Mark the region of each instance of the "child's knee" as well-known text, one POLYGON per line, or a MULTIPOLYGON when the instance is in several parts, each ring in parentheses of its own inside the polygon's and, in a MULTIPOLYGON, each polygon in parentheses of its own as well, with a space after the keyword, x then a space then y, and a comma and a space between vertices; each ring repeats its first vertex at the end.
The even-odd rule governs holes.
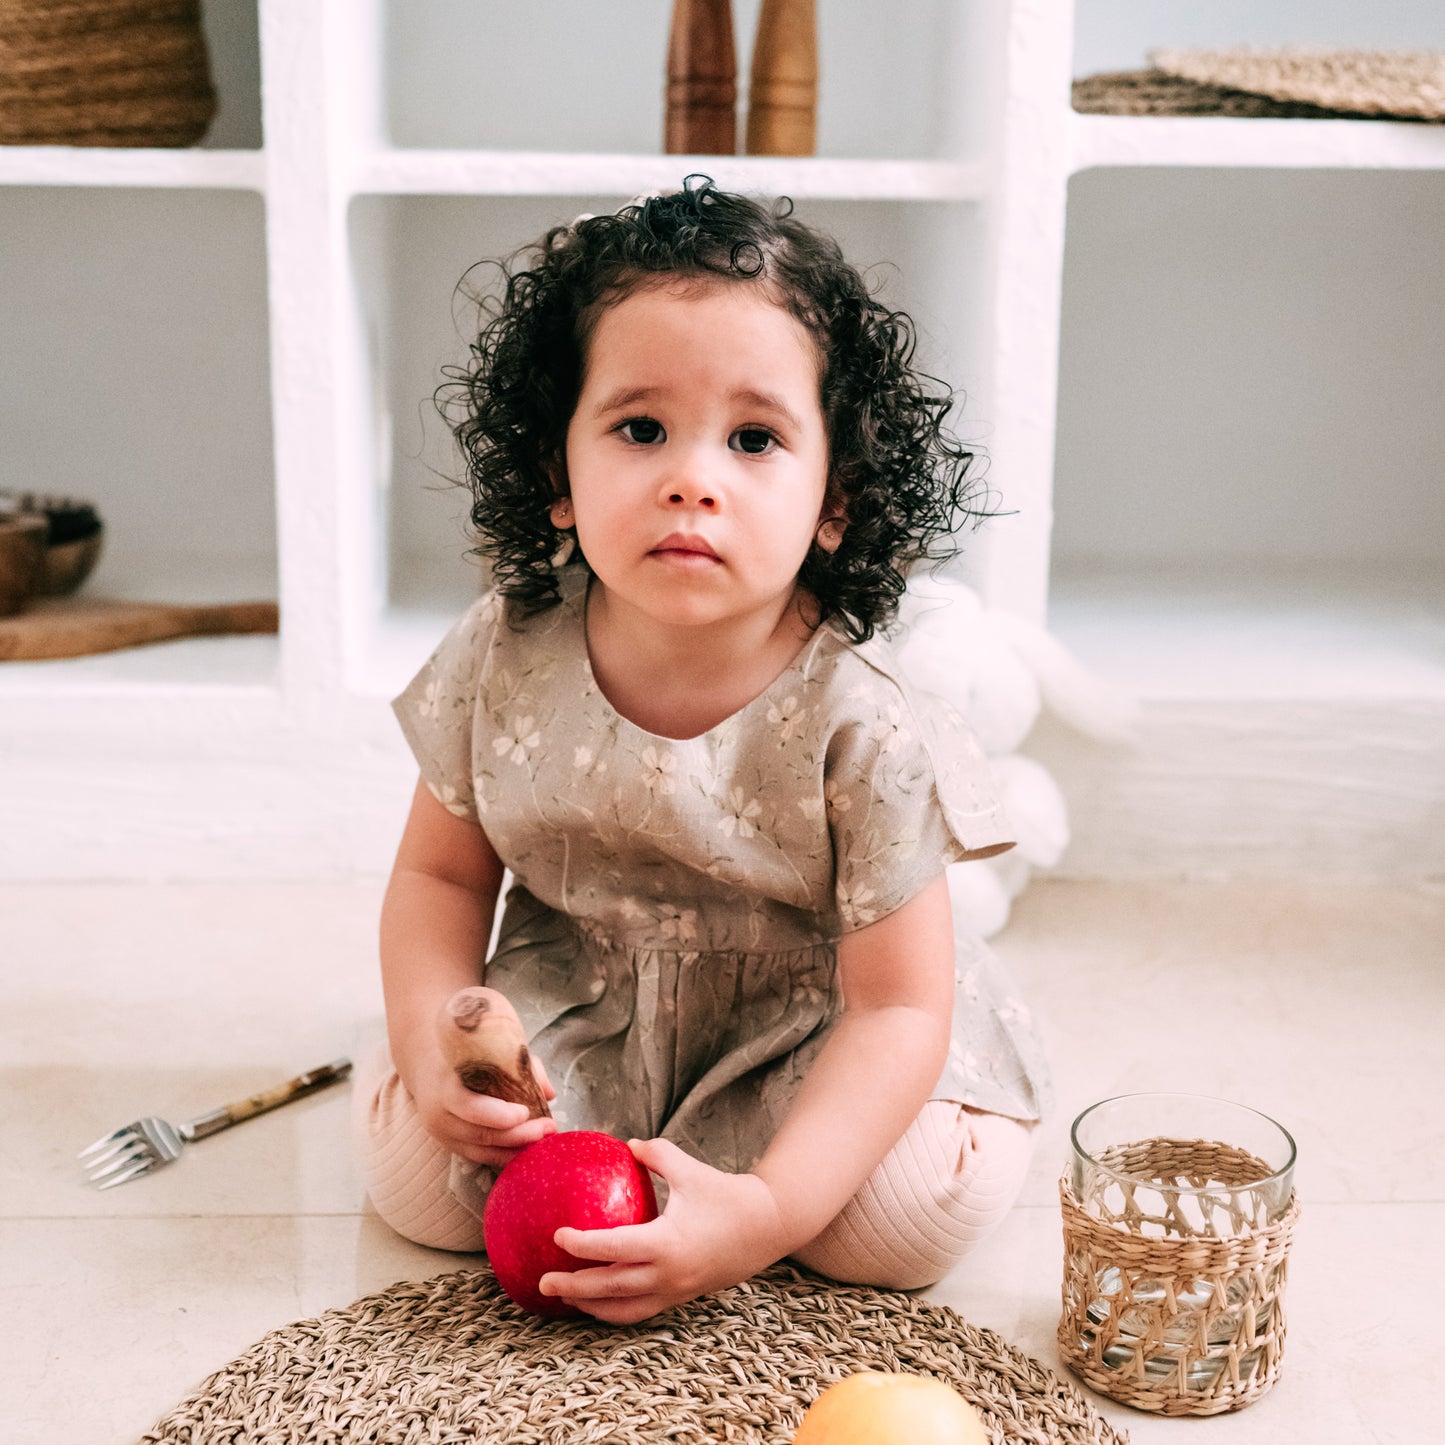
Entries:
POLYGON ((377 1214, 392 1229, 410 1241, 426 1247, 461 1252, 478 1252, 484 1249, 481 1221, 451 1191, 453 1155, 423 1129, 410 1097, 384 1049, 364 1064, 357 1077, 353 1102, 353 1137, 368 1197, 377 1214))
POLYGON ((805 1266, 840 1281, 894 1289, 918 1289, 937 1283, 1003 1221, 1021 1189, 1033 1147, 1033 1126, 1016 1120, 974 1112, 948 1101, 930 1101, 914 1124, 830 1225, 793 1257, 805 1266))

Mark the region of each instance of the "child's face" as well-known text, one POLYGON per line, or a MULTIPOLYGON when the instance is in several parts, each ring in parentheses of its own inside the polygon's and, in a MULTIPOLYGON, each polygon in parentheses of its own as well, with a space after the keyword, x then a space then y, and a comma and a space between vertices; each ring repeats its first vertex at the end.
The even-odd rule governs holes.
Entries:
POLYGON ((797 575, 822 519, 827 480, 827 436, 820 403, 816 347, 804 327, 755 285, 718 283, 703 286, 649 285, 603 311, 593 331, 581 391, 566 438, 567 478, 579 544, 597 578, 615 600, 667 625, 707 625, 780 619, 794 596, 797 575))

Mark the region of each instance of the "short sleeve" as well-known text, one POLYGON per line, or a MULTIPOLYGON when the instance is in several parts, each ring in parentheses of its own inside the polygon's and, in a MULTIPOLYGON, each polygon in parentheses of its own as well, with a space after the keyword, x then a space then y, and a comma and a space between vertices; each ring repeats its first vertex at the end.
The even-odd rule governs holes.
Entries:
POLYGON ((486 662, 500 607, 494 595, 481 598, 448 632, 441 643, 391 706, 430 792, 454 815, 476 821, 479 813, 473 780, 474 727, 481 674, 486 662))
POLYGON ((992 856, 1014 846, 980 743, 957 710, 931 698, 914 699, 892 683, 876 692, 876 716, 851 721, 832 735, 825 766, 825 796, 834 852, 836 906, 846 932, 876 921, 911 900, 950 863, 992 856))

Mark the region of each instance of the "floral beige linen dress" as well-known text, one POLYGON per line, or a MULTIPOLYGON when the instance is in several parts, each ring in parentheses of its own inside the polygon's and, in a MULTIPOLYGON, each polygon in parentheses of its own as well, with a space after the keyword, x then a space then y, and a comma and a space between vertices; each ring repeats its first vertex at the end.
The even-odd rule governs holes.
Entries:
MULTIPOLYGON (((494 593, 481 598, 452 629, 393 706, 428 786, 452 813, 478 822, 515 879, 484 981, 508 995, 559 1093, 553 1111, 564 1126, 597 1128, 622 1137, 666 1137, 721 1170, 749 1171, 767 1146, 843 1004, 836 968, 837 939, 905 904, 952 862, 999 853, 1012 842, 977 741, 953 708, 913 698, 881 640, 856 645, 825 625, 763 694, 707 733, 682 741, 650 734, 616 713, 594 681, 586 648, 586 571, 564 569, 561 604, 531 618, 494 593)), ((960 931, 952 1050, 934 1096, 1027 1120, 1040 1117, 1048 1080, 1029 1015, 996 955, 960 931)), ((466 1205, 481 1209, 491 1171, 456 1160, 451 1188, 466 1205)))

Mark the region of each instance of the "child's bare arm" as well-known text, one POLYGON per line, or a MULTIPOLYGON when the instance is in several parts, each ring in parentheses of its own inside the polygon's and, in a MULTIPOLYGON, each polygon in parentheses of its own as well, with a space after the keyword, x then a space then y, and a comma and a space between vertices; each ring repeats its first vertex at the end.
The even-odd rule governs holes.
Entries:
POLYGON ((424 1127, 451 1150, 477 1162, 502 1163, 519 1146, 554 1128, 549 1120, 533 1119, 525 1106, 470 1092, 461 1083, 447 1049, 448 1005, 457 992, 477 984, 505 868, 478 824, 452 815, 419 781, 382 906, 380 937, 382 976, 390 1049, 399 1074, 414 1098, 424 1127))
POLYGON ((915 1119, 942 1072, 949 1040, 954 983, 952 924, 946 882, 942 874, 917 897, 882 920, 845 937, 838 953, 846 1009, 816 1059, 787 1117, 752 1174, 730 1176, 693 1159, 663 1139, 634 1143, 634 1154, 670 1183, 668 1208, 657 1222, 597 1232, 559 1230, 558 1243, 580 1257, 608 1261, 609 1266, 543 1277, 542 1290, 570 1299, 586 1312, 615 1323, 637 1322, 688 1298, 738 1282, 778 1259, 804 1250, 854 1195, 915 1119))

